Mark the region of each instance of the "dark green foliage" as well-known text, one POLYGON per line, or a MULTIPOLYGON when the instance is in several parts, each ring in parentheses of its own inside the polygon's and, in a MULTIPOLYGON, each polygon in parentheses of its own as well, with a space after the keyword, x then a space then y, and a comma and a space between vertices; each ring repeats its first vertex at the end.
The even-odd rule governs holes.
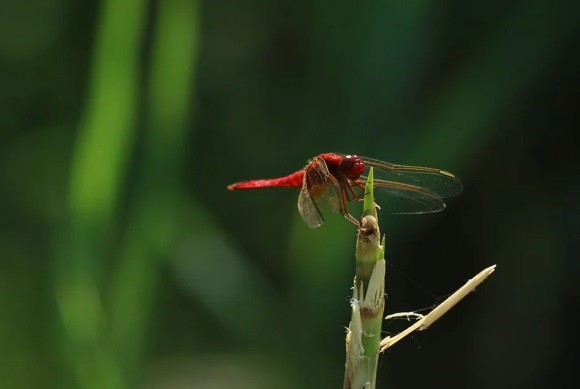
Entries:
MULTIPOLYGON (((0 4, 0 388, 169 388, 181 381, 195 387, 278 388, 338 388, 343 378, 344 338, 354 261, 355 227, 338 215, 328 215, 322 228, 309 230, 296 211, 297 191, 287 189, 232 193, 225 186, 241 179, 284 175, 299 169, 314 155, 332 151, 359 154, 395 163, 439 167, 456 173, 464 182, 464 194, 449 201, 444 213, 419 216, 380 215, 382 233, 387 235, 386 258, 407 276, 388 270, 386 313, 426 308, 481 269, 496 262, 500 269, 486 287, 429 331, 391 349, 379 364, 379 387, 386 387, 380 369, 388 370, 388 387, 409 387, 408 377, 427 377, 437 387, 544 387, 549 382, 577 377, 571 367, 577 344, 569 315, 579 305, 578 221, 580 217, 577 142, 580 70, 578 7, 576 1, 457 2, 335 2, 189 0, 76 2, 24 0, 0 4)), ((398 331, 392 322, 383 330, 398 331)))

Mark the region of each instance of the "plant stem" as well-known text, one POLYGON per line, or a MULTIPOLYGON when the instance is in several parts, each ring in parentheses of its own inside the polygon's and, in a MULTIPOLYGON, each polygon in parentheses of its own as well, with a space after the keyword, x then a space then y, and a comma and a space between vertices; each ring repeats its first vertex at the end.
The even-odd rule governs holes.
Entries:
POLYGON ((352 314, 346 341, 347 352, 345 378, 343 388, 350 389, 375 388, 376 378, 376 368, 378 359, 382 319, 384 308, 384 282, 385 272, 384 249, 380 242, 380 234, 373 191, 373 172, 371 167, 365 190, 364 204, 362 221, 358 231, 356 249, 356 275, 354 280, 353 297, 351 301, 352 309, 352 314))

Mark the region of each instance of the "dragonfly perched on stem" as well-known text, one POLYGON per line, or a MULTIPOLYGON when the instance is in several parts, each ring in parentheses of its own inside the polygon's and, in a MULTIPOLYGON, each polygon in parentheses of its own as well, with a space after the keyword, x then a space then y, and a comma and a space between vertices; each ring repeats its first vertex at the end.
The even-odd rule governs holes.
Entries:
POLYGON ((323 153, 311 159, 304 168, 284 177, 252 180, 235 183, 228 186, 229 190, 239 190, 275 187, 286 187, 299 188, 298 210, 302 218, 309 227, 314 228, 321 225, 324 219, 319 207, 324 207, 339 213, 352 223, 359 227, 359 221, 349 213, 348 206, 349 202, 362 200, 366 177, 365 172, 372 166, 374 170, 374 180, 375 194, 378 199, 384 194, 389 195, 389 203, 394 209, 393 213, 410 214, 437 212, 445 208, 444 198, 459 195, 462 190, 462 183, 456 176, 447 171, 433 168, 399 165, 355 155, 344 155, 336 153, 323 153))

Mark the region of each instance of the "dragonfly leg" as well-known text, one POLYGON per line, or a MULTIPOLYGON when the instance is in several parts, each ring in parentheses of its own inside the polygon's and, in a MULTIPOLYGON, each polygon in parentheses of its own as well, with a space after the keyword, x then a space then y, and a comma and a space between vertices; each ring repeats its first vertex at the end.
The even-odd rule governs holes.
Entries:
MULTIPOLYGON (((348 195, 348 193, 344 189, 343 187, 341 191, 341 195, 342 205, 340 211, 341 215, 356 226, 360 228, 360 223, 355 217, 351 215, 348 211, 347 201, 349 200, 348 195)), ((358 197, 350 185, 348 187, 352 194, 358 198, 358 197)))
MULTIPOLYGON (((353 185, 348 186, 350 192, 353 197, 348 201, 364 201, 364 196, 359 196, 354 189, 354 187, 360 188, 361 189, 366 190, 366 186, 359 182, 353 182, 353 185)), ((374 203, 374 204, 377 209, 381 209, 379 205, 375 202, 374 203)))
POLYGON ((354 224, 357 228, 360 227, 360 222, 353 216, 350 213, 346 212, 345 213, 341 212, 344 218, 354 224))
POLYGON ((358 195, 354 188, 359 188, 364 190, 365 186, 361 184, 356 182, 352 182, 352 184, 347 186, 349 190, 350 194, 350 196, 349 197, 347 193, 347 197, 348 201, 363 201, 364 199, 362 196, 358 195))

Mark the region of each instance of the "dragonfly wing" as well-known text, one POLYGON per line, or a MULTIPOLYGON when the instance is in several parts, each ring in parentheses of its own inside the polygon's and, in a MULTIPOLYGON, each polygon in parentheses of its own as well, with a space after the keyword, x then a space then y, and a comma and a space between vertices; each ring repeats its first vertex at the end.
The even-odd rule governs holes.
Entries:
POLYGON ((427 189, 413 185, 390 181, 374 179, 374 184, 377 197, 381 197, 382 201, 379 204, 382 209, 394 214, 416 214, 437 212, 445 209, 445 204, 441 197, 427 189), (389 196, 382 197, 383 192, 389 196))
POLYGON ((330 173, 325 161, 320 158, 315 158, 307 169, 305 175, 306 181, 306 185, 312 198, 318 206, 328 209, 334 212, 342 212, 342 194, 340 184, 335 176, 330 173))
MULTIPOLYGON (((440 169, 392 164, 370 158, 362 157, 367 168, 373 167, 374 172, 377 201, 382 208, 392 213, 409 214, 427 213, 441 211, 446 207, 443 198, 455 196, 461 193, 463 187, 461 181, 451 173, 440 169), (382 193, 389 195, 382 199, 382 193)), ((358 182, 367 180, 365 176, 360 176, 358 182)))
POLYGON ((318 226, 323 223, 324 219, 320 211, 319 206, 333 211, 342 213, 342 205, 341 188, 337 179, 330 173, 326 164, 322 158, 314 158, 306 168, 302 188, 299 196, 298 207, 300 213, 306 224, 313 228, 318 226))
POLYGON ((301 216, 305 223, 311 228, 315 228, 321 225, 324 221, 323 216, 315 203, 310 195, 307 185, 307 180, 305 174, 302 188, 299 195, 298 202, 298 209, 301 216))
POLYGON ((386 181, 397 183, 405 184, 424 189, 441 198, 451 197, 458 195, 462 192, 463 186, 460 180, 453 174, 443 170, 432 168, 391 164, 370 158, 362 157, 367 167, 373 166, 374 170, 374 177, 386 181))

